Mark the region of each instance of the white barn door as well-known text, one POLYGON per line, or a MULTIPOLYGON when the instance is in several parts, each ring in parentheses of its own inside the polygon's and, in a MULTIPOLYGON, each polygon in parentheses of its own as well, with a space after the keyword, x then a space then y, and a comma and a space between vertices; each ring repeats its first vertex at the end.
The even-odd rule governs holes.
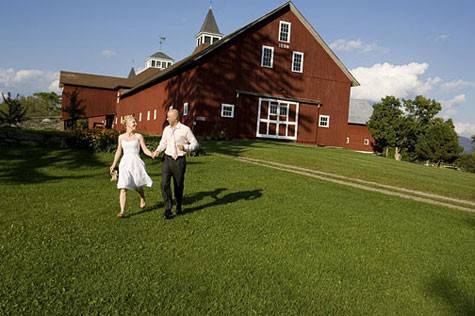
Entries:
POLYGON ((269 138, 291 140, 297 140, 298 119, 299 103, 274 99, 260 98, 258 112, 256 133, 256 137, 263 138, 269 138))

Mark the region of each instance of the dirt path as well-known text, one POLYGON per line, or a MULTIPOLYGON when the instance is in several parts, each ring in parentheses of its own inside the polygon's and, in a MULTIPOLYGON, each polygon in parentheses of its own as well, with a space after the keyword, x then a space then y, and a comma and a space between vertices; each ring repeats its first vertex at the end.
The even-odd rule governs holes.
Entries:
POLYGON ((475 212, 475 202, 443 196, 435 194, 419 191, 393 186, 378 183, 339 175, 280 163, 262 160, 253 158, 241 157, 219 154, 215 155, 240 161, 245 163, 257 165, 288 172, 335 183, 365 190, 417 201, 439 206, 443 206, 468 212, 475 212))

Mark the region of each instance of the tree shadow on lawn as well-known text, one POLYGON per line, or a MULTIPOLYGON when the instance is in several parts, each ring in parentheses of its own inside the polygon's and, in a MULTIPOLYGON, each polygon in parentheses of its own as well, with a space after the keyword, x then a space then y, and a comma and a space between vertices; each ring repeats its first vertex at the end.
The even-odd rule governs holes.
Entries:
POLYGON ((230 141, 203 141, 203 146, 206 152, 217 153, 235 156, 240 156, 244 153, 252 150, 258 148, 269 148, 265 145, 286 144, 293 144, 293 142, 282 140, 234 140, 230 141))
POLYGON ((52 149, 33 146, 25 147, 14 147, 6 146, 2 151, 0 158, 0 182, 4 182, 14 184, 34 184, 66 179, 87 177, 87 175, 67 175, 55 176, 48 173, 44 170, 51 167, 60 168, 64 168, 73 171, 84 167, 97 169, 98 168, 104 169, 104 175, 107 175, 108 171, 104 162, 99 161, 94 153, 86 151, 73 150, 69 149, 52 149))
MULTIPOLYGON (((235 192, 229 193, 220 198, 219 195, 228 189, 225 188, 219 188, 209 191, 203 191, 194 193, 190 195, 186 195, 184 198, 184 214, 188 214, 218 205, 222 205, 236 202, 242 200, 252 200, 258 198, 262 196, 262 189, 235 192), (187 208, 186 205, 194 204, 208 197, 214 198, 214 201, 201 205, 190 208, 187 208)), ((128 214, 125 218, 128 218, 147 213, 158 209, 162 209, 164 206, 164 202, 160 202, 137 212, 128 214)))
POLYGON ((432 296, 442 300, 450 309, 453 314, 463 316, 475 315, 475 296, 471 296, 467 294, 455 280, 450 279, 446 276, 436 276, 428 283, 427 288, 429 292, 432 296))

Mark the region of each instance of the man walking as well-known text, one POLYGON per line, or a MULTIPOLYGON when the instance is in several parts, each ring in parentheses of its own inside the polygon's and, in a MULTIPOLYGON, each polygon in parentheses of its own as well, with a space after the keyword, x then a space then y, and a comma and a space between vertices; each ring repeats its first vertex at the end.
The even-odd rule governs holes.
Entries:
POLYGON ((172 216, 172 194, 170 186, 171 178, 173 178, 174 188, 174 192, 176 203, 176 216, 183 214, 182 205, 185 173, 186 169, 186 160, 185 156, 187 152, 191 152, 197 149, 198 143, 190 128, 179 122, 179 112, 175 109, 170 109, 167 114, 167 120, 169 124, 164 130, 158 147, 153 153, 154 159, 160 152, 165 151, 164 160, 162 166, 162 179, 161 188, 165 206, 164 217, 169 220, 172 216))

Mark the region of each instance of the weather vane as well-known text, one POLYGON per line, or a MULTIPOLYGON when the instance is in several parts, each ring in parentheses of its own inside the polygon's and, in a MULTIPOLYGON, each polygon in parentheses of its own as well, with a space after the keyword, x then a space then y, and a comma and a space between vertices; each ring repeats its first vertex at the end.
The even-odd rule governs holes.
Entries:
POLYGON ((160 52, 162 50, 162 46, 166 39, 166 37, 160 36, 159 45, 160 43, 160 52))

